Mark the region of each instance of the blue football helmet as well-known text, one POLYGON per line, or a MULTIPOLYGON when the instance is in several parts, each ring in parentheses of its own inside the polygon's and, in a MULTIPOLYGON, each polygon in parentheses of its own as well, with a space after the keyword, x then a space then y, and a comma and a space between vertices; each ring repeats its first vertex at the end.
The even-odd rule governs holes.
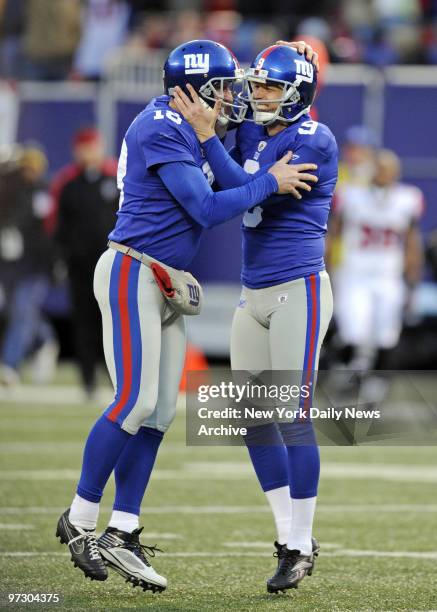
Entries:
POLYGON ((185 86, 189 82, 208 106, 213 107, 217 97, 223 101, 219 117, 220 123, 225 124, 229 121, 239 123, 243 120, 247 107, 240 97, 243 83, 244 73, 233 53, 221 44, 208 40, 193 40, 179 46, 170 53, 164 65, 163 76, 165 93, 171 97, 174 87, 180 86, 188 96, 189 94, 185 86))
POLYGON ((240 99, 251 106, 253 113, 252 118, 246 116, 246 119, 262 125, 268 125, 278 121, 290 123, 295 121, 301 116, 309 111, 315 96, 317 84, 317 73, 315 67, 293 48, 282 45, 273 45, 260 52, 246 72, 244 93, 240 95, 240 99), (251 83, 272 84, 282 87, 282 93, 278 99, 268 101, 272 104, 278 103, 276 110, 268 112, 261 110, 259 106, 265 104, 266 100, 259 100, 255 99, 251 83))

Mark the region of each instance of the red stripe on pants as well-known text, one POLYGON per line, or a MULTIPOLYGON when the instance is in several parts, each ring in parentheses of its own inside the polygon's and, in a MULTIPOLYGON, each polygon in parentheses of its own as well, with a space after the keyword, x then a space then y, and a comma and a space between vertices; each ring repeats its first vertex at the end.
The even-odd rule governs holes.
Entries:
MULTIPOLYGON (((317 314, 317 295, 316 276, 311 274, 310 279, 310 285, 312 309, 312 313, 310 333, 310 340, 308 358, 307 364, 306 385, 309 385, 315 366, 316 340, 317 314)), ((310 393, 304 403, 304 414, 306 417, 306 412, 312 393, 310 393)))
POLYGON ((128 292, 129 272, 132 261, 132 257, 124 256, 121 266, 118 293, 118 304, 120 313, 121 335, 122 353, 123 375, 123 386, 118 403, 114 407, 108 416, 111 421, 116 421, 117 417, 127 403, 131 391, 132 383, 132 348, 130 327, 128 303, 128 292))

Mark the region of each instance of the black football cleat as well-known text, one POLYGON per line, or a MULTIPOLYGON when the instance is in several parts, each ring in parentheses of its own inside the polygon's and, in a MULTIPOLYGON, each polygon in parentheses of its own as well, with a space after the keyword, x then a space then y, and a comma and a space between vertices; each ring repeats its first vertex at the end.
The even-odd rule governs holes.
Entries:
POLYGON ((156 551, 163 552, 155 547, 146 546, 140 543, 139 537, 143 528, 136 529, 131 533, 125 532, 109 526, 104 533, 98 538, 98 544, 101 555, 109 567, 116 571, 125 578, 127 582, 133 585, 133 587, 140 586, 144 591, 161 592, 165 590, 167 586, 167 579, 156 572, 146 557, 146 554, 154 558, 156 551))
POLYGON ((93 580, 103 581, 107 579, 108 575, 107 569, 98 548, 95 531, 88 531, 73 525, 69 519, 69 514, 70 510, 68 508, 59 519, 56 531, 56 535, 62 544, 66 544, 69 548, 71 555, 71 559, 75 567, 79 567, 87 577, 93 580))
MULTIPOLYGON (((277 549, 273 554, 273 556, 278 558, 278 568, 280 562, 281 556, 287 549, 287 545, 282 543, 282 545, 275 541, 273 546, 277 549)), ((320 551, 320 545, 316 538, 312 537, 312 553, 314 557, 317 557, 320 551)), ((308 575, 311 575, 315 564, 315 558, 313 561, 313 567, 308 573, 308 575)))
POLYGON ((318 556, 318 555, 320 551, 320 545, 317 539, 313 537, 311 538, 312 544, 312 552, 314 556, 318 556))
POLYGON ((301 555, 299 550, 289 550, 286 548, 281 551, 277 570, 274 576, 267 581, 267 592, 274 593, 283 592, 288 589, 297 588, 300 581, 307 575, 311 575, 314 564, 314 554, 306 555, 301 555))

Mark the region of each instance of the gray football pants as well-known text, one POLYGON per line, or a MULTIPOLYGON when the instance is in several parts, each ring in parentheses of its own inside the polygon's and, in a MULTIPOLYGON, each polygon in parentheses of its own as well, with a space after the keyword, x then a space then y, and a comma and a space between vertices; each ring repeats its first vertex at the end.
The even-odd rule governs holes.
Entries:
POLYGON ((94 278, 94 292, 102 314, 104 351, 106 363, 115 391, 114 400, 105 412, 106 416, 130 434, 135 434, 142 425, 165 432, 174 418, 179 387, 184 362, 186 342, 184 317, 179 316, 167 325, 163 325, 169 314, 168 307, 157 285, 150 268, 130 257, 114 250, 109 249, 103 253, 96 266, 94 278))
POLYGON ((244 370, 253 373, 272 370, 288 371, 290 384, 304 384, 311 382, 314 388, 321 346, 329 325, 333 310, 333 300, 329 277, 325 270, 304 278, 262 289, 251 289, 243 287, 239 306, 236 310, 233 321, 231 339, 231 365, 233 370, 244 370))

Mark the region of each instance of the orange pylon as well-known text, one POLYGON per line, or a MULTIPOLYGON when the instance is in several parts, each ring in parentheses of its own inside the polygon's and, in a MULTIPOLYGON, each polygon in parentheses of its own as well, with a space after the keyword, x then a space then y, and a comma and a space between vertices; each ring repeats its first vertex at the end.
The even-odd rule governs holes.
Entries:
MULTIPOLYGON (((184 367, 179 390, 188 392, 197 390, 195 388, 192 381, 190 386, 194 388, 187 388, 187 372, 200 371, 206 372, 205 371, 209 370, 209 364, 204 354, 201 349, 189 343, 188 342, 186 351, 184 367)), ((205 384, 200 375, 196 379, 196 384, 205 384)), ((205 380, 207 379, 207 375, 205 373, 205 380)))

